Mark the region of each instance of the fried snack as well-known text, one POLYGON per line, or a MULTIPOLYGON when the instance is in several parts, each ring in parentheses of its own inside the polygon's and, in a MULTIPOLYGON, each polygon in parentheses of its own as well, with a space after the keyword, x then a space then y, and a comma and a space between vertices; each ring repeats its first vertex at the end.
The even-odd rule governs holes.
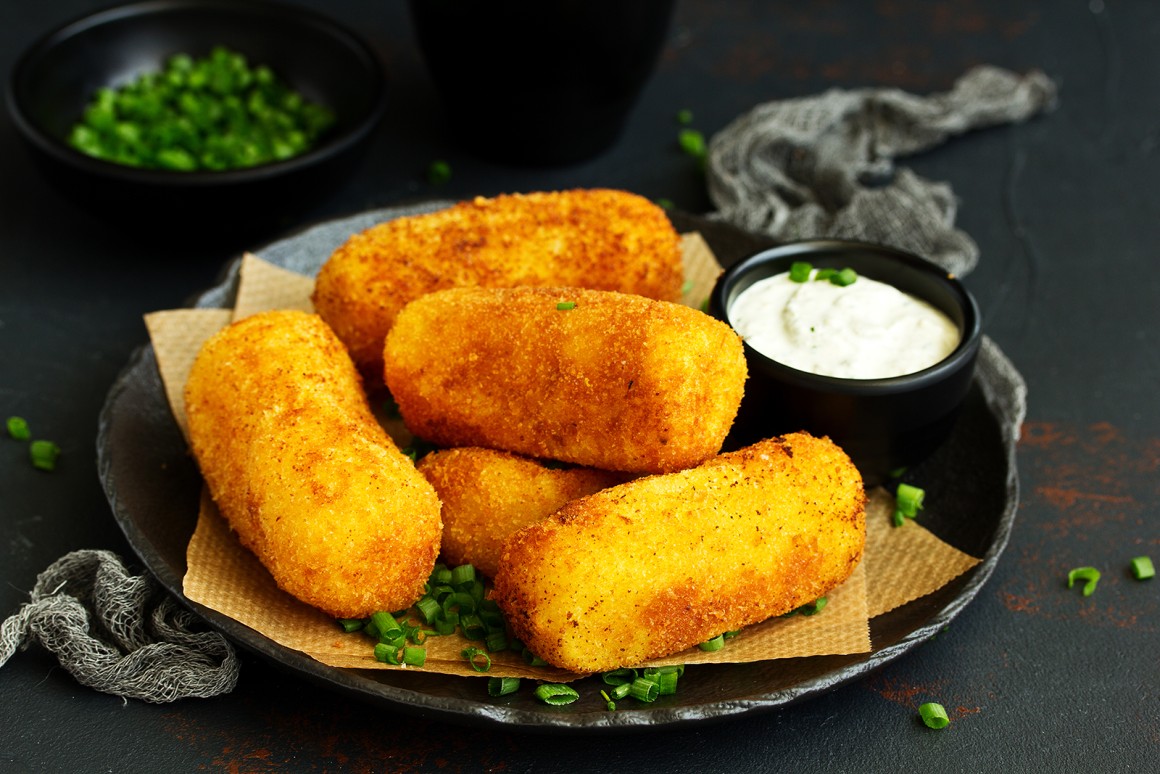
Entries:
POLYGON ((211 494, 242 543, 262 561, 281 589, 335 617, 364 617, 376 611, 405 609, 420 596, 436 560, 441 535, 440 504, 432 487, 374 420, 357 371, 341 343, 320 318, 303 312, 260 313, 232 324, 206 342, 193 365, 185 389, 191 446, 211 494))
POLYGON ((390 220, 353 236, 330 256, 318 275, 312 299, 316 310, 341 338, 364 373, 377 379, 381 373, 383 341, 399 311, 411 300, 432 291, 457 286, 576 286, 627 292, 663 300, 679 301, 683 276, 679 237, 662 210, 645 198, 622 191, 598 189, 503 195, 491 199, 479 197, 434 213, 390 220))
POLYGON ((520 530, 507 542, 494 583, 494 595, 516 637, 550 664, 579 673, 605 671, 675 653, 727 632, 780 615, 819 598, 846 579, 861 559, 865 538, 865 497, 859 473, 844 452, 827 439, 796 433, 763 441, 720 456, 695 469, 632 481, 567 504, 546 520, 520 530))
POLYGON ((572 288, 470 288, 442 290, 414 300, 401 312, 386 342, 384 378, 410 431, 440 447, 484 446, 606 470, 654 473, 690 468, 717 454, 730 428, 742 395, 747 370, 740 337, 727 325, 691 307, 620 293, 572 288))
POLYGON ((434 487, 442 503, 443 534, 441 548, 442 560, 452 565, 469 563, 488 577, 494 577, 504 543, 509 536, 523 527, 545 518, 569 501, 624 482, 626 475, 584 467, 554 468, 532 459, 501 451, 472 447, 437 451, 422 458, 417 467, 434 487))

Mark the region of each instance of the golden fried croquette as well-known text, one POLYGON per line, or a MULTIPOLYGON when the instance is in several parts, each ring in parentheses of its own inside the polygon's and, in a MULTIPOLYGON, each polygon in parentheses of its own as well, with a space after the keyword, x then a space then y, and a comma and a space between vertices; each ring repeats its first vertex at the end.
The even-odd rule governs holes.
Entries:
POLYGON ((417 467, 434 487, 442 503, 443 534, 441 559, 451 565, 468 563, 490 578, 495 575, 504 541, 518 529, 545 518, 567 502, 623 482, 626 475, 580 467, 559 468, 548 466, 539 461, 506 452, 475 447, 436 451, 422 458, 417 467))
POLYGON ((341 343, 319 317, 300 312, 266 312, 233 323, 206 342, 193 365, 185 389, 191 446, 213 498, 241 541, 263 562, 281 589, 335 617, 364 617, 376 611, 405 609, 420 596, 436 560, 441 535, 440 504, 432 487, 390 440, 372 415, 359 375, 341 343))
POLYGON ((623 191, 595 189, 479 197, 434 213, 394 219, 354 235, 331 255, 319 273, 313 295, 314 307, 344 342, 364 374, 380 378, 383 340, 406 302, 432 291, 455 286, 577 286, 626 292, 668 301, 679 301, 683 276, 679 237, 661 208, 642 197, 623 191))
POLYGON ((830 441, 799 433, 762 441, 738 451, 722 454, 698 468, 635 480, 568 503, 549 518, 516 532, 506 545, 494 583, 494 596, 516 636, 549 664, 580 673, 604 671, 675 653, 724 633, 782 614, 821 597, 847 578, 861 559, 865 537, 864 492, 858 471, 843 451, 830 441))
POLYGON ((718 453, 730 428, 743 393, 746 365, 740 337, 727 325, 691 307, 620 293, 572 288, 466 288, 438 291, 414 300, 400 313, 386 342, 384 378, 410 431, 438 446, 483 446, 602 469, 635 472, 669 472, 696 465, 718 453))

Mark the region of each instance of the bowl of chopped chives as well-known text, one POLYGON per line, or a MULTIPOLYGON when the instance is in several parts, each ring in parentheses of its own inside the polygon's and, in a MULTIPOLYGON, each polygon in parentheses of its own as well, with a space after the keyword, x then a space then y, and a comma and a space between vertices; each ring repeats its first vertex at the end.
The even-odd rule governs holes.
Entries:
POLYGON ((10 75, 7 106, 35 162, 58 189, 77 204, 104 217, 133 223, 136 228, 182 228, 184 234, 231 232, 277 222, 283 225, 341 182, 363 153, 385 112, 387 90, 382 65, 371 47, 339 23, 306 9, 263 0, 147 0, 105 9, 65 24, 42 37, 20 57, 10 75))
POLYGON ((972 296, 957 278, 920 256, 886 246, 842 240, 818 239, 782 244, 747 256, 721 274, 709 298, 709 313, 731 325, 743 338, 749 374, 739 412, 728 442, 742 444, 771 435, 801 430, 829 437, 849 454, 868 484, 882 483, 931 455, 950 434, 971 386, 982 336, 980 311, 972 296))

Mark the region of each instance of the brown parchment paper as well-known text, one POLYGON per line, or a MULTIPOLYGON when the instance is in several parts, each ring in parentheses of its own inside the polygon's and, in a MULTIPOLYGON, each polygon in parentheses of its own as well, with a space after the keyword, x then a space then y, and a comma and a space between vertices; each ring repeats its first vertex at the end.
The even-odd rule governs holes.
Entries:
MULTIPOLYGON (((870 652, 869 619, 936 590, 980 561, 942 542, 918 523, 909 521, 901 528, 891 527, 892 496, 878 487, 868 493, 866 550, 863 562, 844 584, 830 592, 822 615, 781 617, 744 629, 721 650, 708 653, 694 648, 651 663, 734 663, 805 656, 850 654, 870 652)), ((363 635, 343 633, 329 617, 280 590, 260 562, 240 544, 206 492, 201 495, 198 523, 187 550, 188 569, 183 586, 186 597, 239 621, 284 646, 298 650, 327 665, 343 668, 400 669, 375 661, 369 641, 363 635)), ((313 310, 309 298, 314 279, 299 275, 247 254, 241 264, 235 309, 170 309, 145 316, 169 402, 182 431, 186 429, 182 392, 191 364, 204 340, 235 319, 269 309, 313 310)), ((701 307, 722 269, 699 233, 682 236, 685 270, 684 303, 701 307)), ((458 635, 428 638, 425 671, 477 677, 460 653, 470 642, 458 635)), ((517 653, 491 653, 492 665, 486 676, 516 676, 563 681, 577 676, 551 667, 529 667, 517 653)))

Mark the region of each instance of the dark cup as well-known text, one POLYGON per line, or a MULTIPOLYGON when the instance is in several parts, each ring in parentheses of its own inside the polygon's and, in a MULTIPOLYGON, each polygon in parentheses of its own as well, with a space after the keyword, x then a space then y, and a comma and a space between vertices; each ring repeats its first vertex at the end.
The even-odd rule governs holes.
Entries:
POLYGON ((497 161, 531 165, 567 164, 590 158, 612 145, 620 134, 640 92, 655 68, 670 22, 674 0, 410 0, 410 11, 421 52, 445 105, 450 125, 459 142, 474 154, 497 161))
POLYGON ((940 267, 917 256, 890 247, 839 240, 812 240, 771 247, 737 262, 720 277, 710 297, 710 313, 728 323, 731 304, 740 293, 759 280, 787 271, 794 261, 807 261, 819 268, 853 268, 859 275, 887 283, 940 309, 958 326, 961 336, 959 344, 944 360, 920 371, 896 377, 873 379, 848 379, 813 374, 784 365, 744 344, 749 374, 742 403, 727 445, 741 446, 766 437, 804 429, 815 435, 827 435, 847 452, 869 485, 883 482, 894 469, 917 464, 935 450, 950 433, 971 384, 982 333, 979 307, 964 286, 940 267))

